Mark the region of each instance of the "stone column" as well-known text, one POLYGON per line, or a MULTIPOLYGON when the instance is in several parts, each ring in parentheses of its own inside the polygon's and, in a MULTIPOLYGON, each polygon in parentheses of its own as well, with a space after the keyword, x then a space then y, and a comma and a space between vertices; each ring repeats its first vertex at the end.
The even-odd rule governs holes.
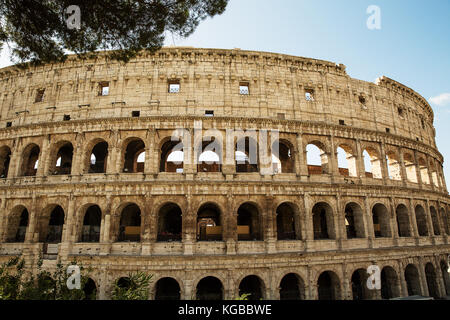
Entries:
POLYGON ((339 176, 338 164, 337 157, 337 150, 334 143, 334 137, 332 134, 330 137, 330 145, 331 149, 330 151, 329 168, 329 174, 333 177, 339 176))
POLYGON ((419 262, 418 266, 419 270, 418 270, 420 281, 421 288, 421 292, 423 296, 429 296, 429 292, 427 283, 426 278, 424 266, 423 259, 422 257, 419 257, 419 262))
POLYGON ((390 179, 389 175, 388 170, 386 159, 386 155, 384 146, 384 142, 383 141, 380 145, 381 156, 380 163, 382 175, 383 183, 385 185, 389 185, 390 183, 390 179))
POLYGON ((419 189, 422 189, 422 184, 423 184, 420 167, 418 160, 418 157, 417 150, 414 150, 414 159, 416 171, 418 186, 419 189))
POLYGON ((274 200, 272 195, 268 195, 265 200, 265 204, 266 210, 262 214, 262 229, 265 234, 263 235, 266 245, 266 253, 272 253, 276 252, 276 244, 277 240, 275 232, 276 222, 276 208, 274 208, 274 200), (275 218, 275 223, 274 221, 275 218))
POLYGON ((415 209, 413 205, 413 202, 411 198, 409 198, 409 208, 410 206, 409 214, 411 225, 413 229, 413 233, 412 233, 417 240, 419 238, 419 236, 416 217, 415 213, 415 209))
POLYGON ((431 217, 430 206, 429 201, 430 200, 426 199, 426 205, 425 212, 427 220, 428 230, 429 230, 428 235, 430 237, 435 237, 434 226, 431 217))
POLYGON ((307 177, 309 175, 308 171, 307 162, 307 155, 305 147, 303 143, 302 133, 297 133, 297 139, 296 137, 297 145, 296 170, 297 176, 303 177, 307 177))
POLYGON ((375 233, 374 229, 372 213, 369 205, 368 196, 364 197, 364 202, 365 212, 367 220, 367 231, 369 243, 369 247, 372 248, 373 248, 373 242, 375 238, 375 233))
POLYGON ((401 287, 401 291, 400 295, 403 297, 405 297, 409 296, 408 292, 407 285, 405 277, 405 266, 403 262, 399 260, 398 265, 399 270, 398 273, 401 287))
POLYGON ((42 149, 40 150, 38 168, 36 174, 36 176, 44 176, 48 174, 48 168, 50 159, 50 135, 48 135, 43 138, 42 143, 42 149))
POLYGON ((365 172, 365 166, 363 152, 361 149, 361 143, 360 139, 356 139, 356 161, 357 175, 360 179, 364 179, 366 177, 365 172))
POLYGON ((309 193, 305 193, 303 198, 305 211, 305 216, 306 236, 305 247, 306 251, 312 251, 314 247, 314 235, 313 218, 310 205, 310 198, 309 193))
POLYGON ((404 158, 403 149, 400 147, 399 149, 398 147, 399 155, 400 168, 401 174, 401 178, 403 186, 406 186, 408 181, 409 181, 408 178, 405 165, 404 158))

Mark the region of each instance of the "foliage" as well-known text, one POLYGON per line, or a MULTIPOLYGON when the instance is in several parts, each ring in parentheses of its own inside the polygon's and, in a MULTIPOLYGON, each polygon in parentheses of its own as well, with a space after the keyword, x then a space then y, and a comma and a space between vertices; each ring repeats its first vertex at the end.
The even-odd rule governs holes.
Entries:
POLYGON ((252 295, 248 293, 244 293, 242 294, 234 300, 240 300, 244 301, 249 300, 248 297, 252 295))
POLYGON ((167 32, 183 37, 192 34, 201 21, 209 17, 222 14, 225 10, 229 0, 66 0, 0 0, 0 49, 5 42, 12 50, 12 57, 19 62, 25 62, 29 61, 35 64, 64 61, 68 51, 76 53, 80 58, 92 57, 96 55, 96 50, 117 50, 107 54, 111 58, 126 62, 143 50, 154 52, 162 46, 167 32), (68 28, 67 21, 74 13, 65 11, 72 5, 80 7, 80 28, 68 28))
POLYGON ((138 272, 136 273, 130 273, 127 278, 120 278, 115 281, 113 290, 111 296, 111 300, 149 300, 149 286, 153 275, 142 272, 138 272))

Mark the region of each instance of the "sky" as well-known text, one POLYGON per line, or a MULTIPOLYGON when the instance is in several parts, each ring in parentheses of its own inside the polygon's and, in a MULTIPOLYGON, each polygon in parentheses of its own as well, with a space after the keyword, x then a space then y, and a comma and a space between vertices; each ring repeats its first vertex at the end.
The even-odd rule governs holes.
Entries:
MULTIPOLYGON (((341 63, 347 66, 347 72, 351 77, 372 82, 383 74, 411 88, 428 100, 434 110, 437 145, 445 160, 444 169, 447 185, 450 177, 450 106, 450 0, 430 0, 426 1, 408 0, 269 0, 231 0, 224 14, 203 21, 192 35, 186 39, 168 36, 165 45, 189 46, 205 48, 239 48, 245 50, 267 51, 320 59, 341 63), (372 14, 367 14, 367 10, 373 4, 380 9, 381 29, 369 29, 366 22, 372 14)), ((0 67, 11 65, 6 50, 0 55, 0 67)))

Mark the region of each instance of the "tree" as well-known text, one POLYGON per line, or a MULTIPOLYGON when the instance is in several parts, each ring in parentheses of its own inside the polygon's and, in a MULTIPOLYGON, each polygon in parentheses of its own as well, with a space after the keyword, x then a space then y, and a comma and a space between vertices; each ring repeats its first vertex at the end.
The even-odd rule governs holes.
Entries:
POLYGON ((192 34, 201 21, 224 12, 229 0, 73 0, 0 0, 0 49, 5 42, 12 50, 12 58, 20 62, 29 62, 36 64, 64 61, 67 57, 66 52, 74 52, 81 58, 92 57, 96 55, 95 50, 115 50, 107 54, 110 58, 126 62, 143 50, 154 52, 162 47, 167 31, 182 37, 186 37, 192 34), (77 6, 80 10, 79 20, 77 20, 77 12, 73 6, 77 6))

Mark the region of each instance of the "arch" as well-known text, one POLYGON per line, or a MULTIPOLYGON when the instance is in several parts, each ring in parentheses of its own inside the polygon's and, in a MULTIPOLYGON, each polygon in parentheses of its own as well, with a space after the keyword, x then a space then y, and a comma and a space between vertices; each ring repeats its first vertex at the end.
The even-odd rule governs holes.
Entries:
POLYGON ((447 214, 445 209, 441 207, 440 211, 440 215, 442 220, 444 231, 443 229, 442 233, 446 232, 448 236, 449 234, 450 236, 450 215, 447 211, 447 214))
POLYGON ((430 206, 430 212, 433 228, 434 235, 438 236, 439 235, 441 234, 439 223, 439 221, 436 209, 432 206, 430 206))
POLYGON ((419 158, 418 163, 419 163, 419 167, 422 183, 429 185, 430 183, 430 178, 427 164, 426 162, 423 158, 419 158))
POLYGON ((44 211, 43 218, 44 216, 43 224, 43 228, 40 233, 40 241, 48 243, 60 243, 62 239, 62 235, 63 227, 65 220, 65 215, 64 211, 62 207, 58 205, 50 205, 44 211))
POLYGON ((178 281, 173 278, 169 277, 165 277, 158 280, 155 285, 155 300, 180 300, 181 298, 181 290, 178 281))
POLYGON ((290 202, 284 202, 278 206, 276 210, 277 228, 277 240, 302 240, 301 230, 300 215, 299 211, 298 206, 290 202))
POLYGON ((51 154, 50 163, 49 173, 53 175, 67 175, 71 174, 72 167, 73 153, 74 149, 72 143, 67 141, 61 141, 56 143, 51 154))
POLYGON ((422 293, 420 283, 420 279, 417 267, 413 264, 409 264, 405 269, 405 279, 407 286, 408 296, 421 295, 422 295, 422 293))
POLYGON ((431 263, 427 263, 425 266, 425 273, 426 279, 429 295, 435 299, 441 298, 440 297, 439 291, 437 283, 437 278, 434 265, 431 263))
POLYGON ((87 160, 89 164, 88 167, 88 173, 106 173, 107 166, 108 150, 108 144, 105 140, 101 139, 96 139, 90 144, 94 144, 90 152, 87 160))
POLYGON ((197 241, 222 241, 223 227, 221 209, 215 204, 210 202, 202 205, 199 209, 197 213, 197 241))
POLYGON ((184 146, 182 142, 178 141, 173 141, 169 140, 164 143, 161 147, 160 154, 160 172, 177 173, 183 173, 184 153, 184 146))
POLYGON ((351 279, 351 284, 352 294, 353 300, 367 300, 371 298, 370 293, 367 287, 367 280, 369 275, 365 269, 357 269, 357 270, 353 272, 351 279))
POLYGON ((340 144, 337 148, 337 152, 338 168, 340 175, 352 177, 357 177, 358 175, 357 170, 355 153, 353 151, 351 147, 345 144, 340 144))
POLYGON ((254 138, 246 136, 248 137, 243 137, 237 140, 235 151, 235 157, 236 173, 250 173, 259 172, 259 148, 258 144, 254 138))
POLYGON ((409 219, 409 213, 407 207, 403 204, 401 204, 397 206, 396 211, 396 222, 397 220, 398 233, 399 237, 410 237, 411 235, 411 227, 409 219))
POLYGON ((85 214, 83 220, 83 224, 82 231, 80 237, 81 242, 100 242, 100 230, 102 214, 100 207, 97 205, 91 205, 86 209, 85 214))
POLYGON ((143 140, 139 138, 129 138, 124 142, 124 146, 123 173, 143 173, 144 169, 145 161, 142 162, 142 154, 144 154, 144 160, 145 158, 145 144, 143 140), (141 155, 141 159, 139 158, 141 155))
POLYGON ((405 153, 403 156, 404 160, 404 164, 406 171, 406 176, 407 180, 414 183, 418 183, 417 177, 416 166, 415 161, 413 157, 410 153, 405 153))
POLYGON ((303 280, 298 274, 294 273, 290 273, 285 275, 282 279, 280 283, 280 287, 279 291, 280 295, 280 300, 305 300, 305 285, 303 280))
POLYGON ((325 150, 324 145, 318 141, 314 141, 309 143, 306 147, 306 154, 308 170, 309 175, 328 174, 329 172, 329 159, 327 153, 323 150, 325 150))
POLYGON ((448 266, 448 262, 444 260, 441 260, 440 263, 440 268, 442 275, 444 283, 444 288, 447 296, 450 296, 450 278, 448 270, 450 269, 450 266, 448 266))
POLYGON ((265 298, 265 286, 263 280, 259 277, 255 275, 249 275, 242 279, 239 286, 239 296, 246 294, 250 295, 246 298, 252 301, 261 300, 265 298))
POLYGON ((350 202, 345 207, 345 222, 347 235, 347 239, 362 238, 366 237, 364 225, 363 215, 364 215, 363 211, 360 205, 354 202, 350 202))
POLYGON ((181 241, 182 237, 182 211, 180 207, 176 204, 171 202, 172 203, 167 203, 160 208, 158 214, 158 230, 157 241, 164 242, 181 241))
POLYGON ((295 173, 295 166, 294 149, 288 141, 284 140, 276 140, 272 145, 272 164, 273 170, 275 174, 284 173, 295 173))
POLYGON ((336 235, 334 219, 333 211, 331 207, 328 203, 324 202, 320 202, 315 204, 312 210, 313 223, 314 233, 314 240, 331 239, 335 239, 336 235))
POLYGON ((259 210, 255 204, 247 202, 239 206, 237 213, 237 225, 238 241, 258 241, 263 240, 263 236, 261 219, 259 210))
POLYGON ((2 146, 0 149, 0 178, 7 178, 8 176, 9 169, 11 157, 11 149, 7 146, 2 146))
POLYGON ((117 240, 119 242, 127 242, 125 241, 139 242, 141 235, 141 209, 137 204, 133 203, 128 203, 130 204, 125 205, 121 211, 120 215, 119 232, 117 240))
POLYGON ((26 207, 21 205, 15 207, 12 211, 8 218, 8 221, 6 233, 6 242, 24 242, 27 228, 29 223, 29 213, 26 207))
POLYGON ((222 154, 222 145, 219 139, 216 140, 216 137, 204 137, 197 147, 197 172, 222 172, 223 155, 222 154))
POLYGON ((390 179, 399 181, 402 180, 401 171, 401 167, 400 162, 398 156, 395 152, 391 151, 387 151, 389 152, 386 152, 386 159, 388 174, 390 179))
POLYGON ((381 274, 381 295, 382 299, 392 299, 400 296, 400 290, 399 285, 400 287, 399 279, 397 273, 394 268, 390 267, 391 266, 387 266, 382 269, 381 274))
POLYGON ((391 237, 390 218, 387 208, 382 204, 378 203, 373 206, 372 211, 373 224, 374 228, 375 237, 378 238, 387 238, 391 237))
POLYGON ((424 209, 421 205, 417 205, 415 209, 415 214, 416 218, 417 228, 419 236, 424 237, 429 235, 427 223, 427 219, 426 214, 424 209))
POLYGON ((318 300, 338 300, 341 298, 341 294, 340 281, 338 276, 334 272, 330 271, 323 271, 320 275, 317 281, 318 293, 318 300))
POLYGON ((83 287, 83 289, 85 296, 84 300, 96 300, 97 292, 97 288, 96 284, 94 280, 90 278, 89 277, 86 281, 86 282, 83 287))
POLYGON ((204 278, 199 281, 196 287, 196 300, 211 300, 218 301, 223 300, 224 293, 224 289, 221 281, 217 277, 209 276, 204 278))
POLYGON ((377 150, 373 148, 369 147, 363 151, 364 162, 365 166, 365 176, 369 178, 380 179, 382 179, 381 158, 377 150))
POLYGON ((40 152, 40 148, 37 144, 31 143, 25 148, 22 154, 22 163, 20 173, 21 176, 36 176, 39 160, 40 152))
POLYGON ((431 172, 431 176, 432 182, 433 183, 435 187, 439 187, 438 177, 438 173, 435 164, 432 162, 434 161, 430 159, 429 170, 431 172))

